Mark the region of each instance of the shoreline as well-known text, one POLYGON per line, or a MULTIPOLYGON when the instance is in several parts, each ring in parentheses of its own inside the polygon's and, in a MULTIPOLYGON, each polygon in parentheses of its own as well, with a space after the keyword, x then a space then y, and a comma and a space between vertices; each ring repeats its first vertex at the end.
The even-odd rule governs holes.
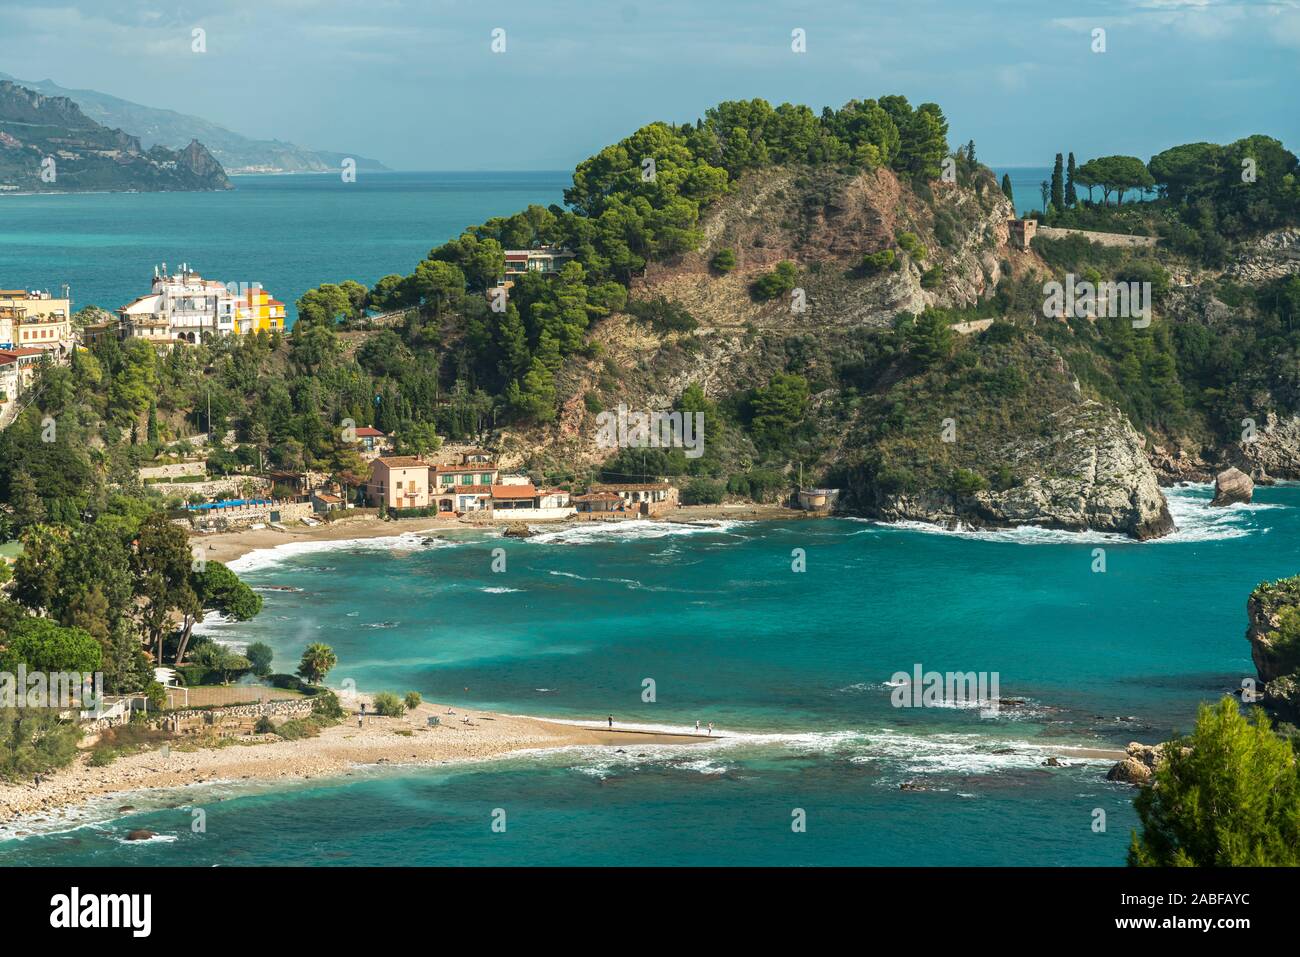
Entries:
POLYGON ((465 521, 430 518, 406 519, 382 519, 375 517, 346 518, 315 526, 286 526, 283 531, 269 527, 258 529, 247 528, 215 533, 190 533, 191 546, 201 547, 210 559, 228 564, 262 550, 272 550, 285 545, 333 542, 358 542, 409 535, 434 535, 450 533, 485 533, 499 535, 512 525, 523 524, 553 530, 594 526, 601 527, 629 524, 633 527, 642 522, 689 524, 698 522, 804 520, 810 515, 789 507, 756 505, 683 506, 652 518, 607 522, 588 520, 511 520, 503 517, 493 521, 465 521))
MULTIPOLYGON (((205 784, 246 781, 281 782, 343 777, 360 767, 464 765, 528 752, 588 746, 615 748, 632 744, 690 746, 705 743, 709 738, 687 732, 594 727, 595 719, 573 724, 424 702, 414 711, 393 719, 367 714, 364 727, 358 727, 355 712, 315 737, 286 740, 250 735, 221 746, 196 748, 184 735, 167 743, 167 751, 157 748, 119 757, 106 766, 91 766, 89 750, 83 750, 69 766, 45 776, 40 786, 32 782, 0 783, 0 828, 7 829, 26 818, 54 813, 112 797, 205 784), (437 727, 429 727, 426 719, 436 716, 441 720, 437 727)), ((21 829, 7 836, 24 836, 21 829)))
MULTIPOLYGON (((213 533, 190 533, 191 545, 203 549, 209 558, 229 564, 263 551, 270 553, 285 545, 298 545, 362 543, 391 537, 397 549, 404 547, 396 541, 405 536, 433 536, 443 538, 468 536, 500 537, 513 525, 521 524, 549 532, 593 527, 636 526, 643 523, 694 525, 703 523, 804 521, 826 517, 877 524, 883 527, 943 535, 984 536, 993 541, 1021 535, 1028 541, 1081 543, 1115 541, 1139 544, 1189 541, 1194 530, 1183 526, 1148 543, 1140 543, 1121 532, 1080 529, 1056 529, 1031 523, 977 528, 950 528, 941 523, 906 520, 889 521, 853 515, 823 515, 775 505, 740 504, 732 505, 681 506, 654 517, 611 522, 572 519, 508 519, 468 521, 430 518, 388 519, 369 517, 343 518, 316 526, 286 526, 283 531, 268 527, 260 529, 245 528, 213 533)), ((1182 483, 1183 490, 1208 487, 1201 483, 1182 483)), ((1233 512, 1231 508, 1205 514, 1223 517, 1233 512)), ((1300 482, 1278 482, 1276 487, 1300 486, 1300 482)), ((1192 517, 1206 510, 1198 507, 1182 518, 1192 517)))
MULTIPOLYGON (((133 798, 147 805, 143 795, 205 785, 257 783, 273 787, 322 779, 341 781, 360 770, 468 765, 525 754, 594 747, 619 753, 634 745, 682 748, 741 741, 749 736, 718 730, 714 734, 623 723, 608 728, 597 718, 541 718, 425 702, 397 719, 368 714, 363 728, 357 726, 358 712, 349 707, 347 716, 315 737, 288 740, 249 734, 206 748, 182 735, 158 747, 116 758, 108 765, 92 767, 87 746, 69 766, 46 776, 41 782, 0 783, 0 841, 44 833, 52 823, 74 827, 83 823, 72 811, 99 805, 115 815, 151 810, 128 802, 133 798), (440 719, 437 727, 427 725, 431 716, 440 719), (115 799, 123 805, 109 809, 115 799)), ((1128 755, 1124 750, 1094 745, 1040 745, 1044 752, 1087 763, 1121 761, 1128 755)), ((370 701, 370 695, 360 694, 356 701, 370 701)))

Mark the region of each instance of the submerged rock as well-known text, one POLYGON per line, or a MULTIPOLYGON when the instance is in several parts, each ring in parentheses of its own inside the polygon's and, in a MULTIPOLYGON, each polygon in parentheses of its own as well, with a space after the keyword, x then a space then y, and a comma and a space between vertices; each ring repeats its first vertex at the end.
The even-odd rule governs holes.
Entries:
POLYGON ((155 832, 145 829, 137 829, 129 832, 126 836, 126 841, 132 841, 149 840, 156 836, 155 832))
POLYGON ((1252 499, 1254 487, 1254 482, 1247 474, 1233 467, 1218 473, 1215 480, 1215 495, 1210 504, 1214 506, 1221 507, 1237 503, 1249 503, 1252 499))

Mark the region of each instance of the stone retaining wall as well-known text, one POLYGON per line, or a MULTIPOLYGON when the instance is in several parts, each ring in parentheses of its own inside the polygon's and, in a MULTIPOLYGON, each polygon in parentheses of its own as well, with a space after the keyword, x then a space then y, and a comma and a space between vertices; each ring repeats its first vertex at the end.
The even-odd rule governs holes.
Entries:
POLYGON ((1062 239, 1072 236, 1080 236, 1100 245, 1115 247, 1155 247, 1159 241, 1158 237, 1129 235, 1070 228, 1049 227, 1040 225, 1036 231, 1039 238, 1062 239))

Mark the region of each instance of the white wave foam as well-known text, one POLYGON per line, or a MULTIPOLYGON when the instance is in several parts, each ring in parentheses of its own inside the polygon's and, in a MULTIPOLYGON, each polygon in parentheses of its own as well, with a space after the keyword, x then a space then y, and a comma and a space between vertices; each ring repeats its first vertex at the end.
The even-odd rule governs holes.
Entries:
POLYGON ((412 551, 451 547, 456 547, 459 542, 441 538, 430 537, 430 533, 410 531, 391 536, 321 541, 311 540, 287 542, 268 548, 254 550, 227 563, 231 570, 237 572, 247 572, 275 566, 302 555, 336 551, 412 551))
POLYGON ((617 522, 589 522, 531 536, 523 541, 535 544, 593 544, 601 542, 626 542, 657 539, 672 536, 682 536, 706 534, 728 534, 737 529, 754 523, 738 520, 718 520, 706 522, 690 523, 661 522, 649 520, 630 520, 617 522))
POLYGON ((479 589, 482 592, 490 594, 498 594, 515 593, 523 591, 523 589, 519 589, 506 587, 484 587, 479 589))
POLYGON ((1261 503, 1240 503, 1224 507, 1210 507, 1213 485, 1194 485, 1165 489, 1170 511, 1178 530, 1160 539, 1154 539, 1153 543, 1180 543, 1225 540, 1250 536, 1255 530, 1250 525, 1250 516, 1255 512, 1286 507, 1281 505, 1261 503))

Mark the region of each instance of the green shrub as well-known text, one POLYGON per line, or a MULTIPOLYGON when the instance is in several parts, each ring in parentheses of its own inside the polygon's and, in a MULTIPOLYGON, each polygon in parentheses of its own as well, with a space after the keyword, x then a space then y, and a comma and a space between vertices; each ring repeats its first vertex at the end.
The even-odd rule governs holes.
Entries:
POLYGON ((716 271, 723 274, 730 272, 735 268, 737 261, 735 254, 731 249, 721 249, 710 259, 710 266, 716 271))
POLYGON ((56 710, 16 709, 0 709, 0 779, 11 781, 30 780, 33 775, 61 768, 69 764, 77 756, 77 745, 83 732, 75 722, 60 721, 56 710))
POLYGON ((927 258, 929 252, 914 233, 904 231, 896 237, 898 245, 914 260, 923 260, 927 258))
POLYGON ((724 494, 724 487, 721 482, 702 478, 692 479, 681 491, 681 502, 685 505, 695 505, 718 504, 722 502, 724 494))
POLYGON ((422 697, 419 692, 411 691, 404 696, 404 703, 407 710, 412 711, 416 710, 422 702, 422 697))
POLYGON ((253 730, 254 734, 266 734, 275 732, 275 726, 270 717, 266 715, 262 715, 256 720, 253 730))
POLYGON ((944 271, 942 265, 937 264, 922 273, 920 283, 923 288, 930 289, 939 286, 944 277, 944 271))
POLYGON ((322 729, 322 724, 313 718, 309 717, 300 719, 289 719, 274 729, 276 734, 285 740, 298 740, 318 736, 322 729))
POLYGON ((692 331, 697 328, 698 322, 686 309, 679 304, 662 296, 658 296, 648 300, 635 300, 627 302, 626 311, 638 319, 648 324, 659 333, 663 334, 675 332, 684 333, 692 331))
POLYGON ((406 705, 394 692, 383 691, 373 695, 372 708, 375 714, 387 717, 400 717, 406 712, 406 705))
POLYGON ((342 718, 346 715, 335 692, 321 689, 313 701, 313 714, 318 718, 330 720, 337 720, 342 718))
POLYGON ((868 275, 874 275, 894 267, 897 258, 893 249, 884 249, 875 253, 863 255, 861 268, 868 275))
POLYGON ((977 473, 963 468, 957 468, 952 473, 949 483, 949 490, 958 497, 966 497, 988 488, 989 484, 985 478, 977 473))
POLYGON ((754 297, 763 301, 769 301, 777 298, 794 289, 797 281, 798 271, 796 265, 792 262, 787 260, 780 263, 769 273, 759 278, 751 287, 754 297))

